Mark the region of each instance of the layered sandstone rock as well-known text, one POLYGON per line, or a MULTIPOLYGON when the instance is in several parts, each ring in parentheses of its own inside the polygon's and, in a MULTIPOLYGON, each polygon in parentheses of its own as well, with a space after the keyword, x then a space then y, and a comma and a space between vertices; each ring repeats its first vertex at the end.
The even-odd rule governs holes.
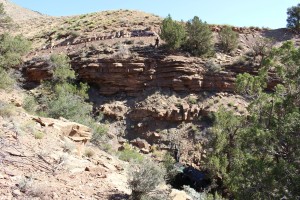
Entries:
MULTIPOLYGON (((196 92, 208 90, 209 91, 233 91, 234 87, 235 73, 234 71, 230 72, 208 73, 202 60, 195 58, 187 58, 179 56, 174 56, 161 59, 150 58, 128 59, 123 60, 88 58, 82 58, 79 56, 72 56, 72 66, 78 74, 78 79, 85 82, 95 85, 99 87, 99 93, 105 95, 110 95, 122 92, 124 92, 130 95, 136 95, 146 89, 153 87, 168 88, 177 91, 185 91, 196 92)), ((52 75, 51 69, 47 63, 47 61, 41 62, 40 60, 34 61, 25 62, 24 73, 27 78, 27 81, 38 82, 46 79, 50 79, 52 75)))
POLYGON ((131 112, 129 114, 129 118, 133 120, 134 121, 138 121, 142 119, 148 118, 152 118, 170 121, 191 121, 197 119, 201 114, 202 116, 202 111, 203 109, 198 105, 191 105, 184 103, 183 104, 177 105, 170 104, 168 107, 164 108, 159 108, 151 106, 146 106, 133 108, 131 112))

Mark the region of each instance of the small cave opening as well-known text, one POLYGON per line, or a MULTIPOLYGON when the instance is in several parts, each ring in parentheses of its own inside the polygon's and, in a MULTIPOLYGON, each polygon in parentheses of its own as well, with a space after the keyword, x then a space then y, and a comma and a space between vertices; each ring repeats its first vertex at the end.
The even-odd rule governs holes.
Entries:
POLYGON ((185 166, 177 164, 174 168, 179 169, 177 174, 170 180, 169 179, 169 184, 174 188, 180 190, 182 190, 184 185, 190 186, 192 188, 197 192, 201 192, 210 186, 212 182, 208 175, 208 172, 204 171, 201 171, 191 166, 183 167, 185 166))

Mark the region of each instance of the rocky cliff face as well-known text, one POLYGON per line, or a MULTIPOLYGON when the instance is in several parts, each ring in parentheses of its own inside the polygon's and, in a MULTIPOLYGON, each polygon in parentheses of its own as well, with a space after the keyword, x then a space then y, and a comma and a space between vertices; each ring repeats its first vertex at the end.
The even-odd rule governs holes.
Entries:
MULTIPOLYGON (((178 56, 171 56, 164 58, 147 58, 125 59, 111 59, 83 58, 74 54, 71 63, 73 68, 77 72, 79 80, 95 85, 99 88, 100 94, 109 95, 124 92, 129 95, 135 95, 148 88, 153 87, 167 88, 176 91, 188 91, 192 92, 207 91, 233 91, 236 74, 245 70, 238 67, 230 66, 225 66, 227 71, 213 72, 208 71, 205 66, 205 62, 196 58, 189 58, 178 56)), ((27 81, 36 82, 49 79, 51 78, 51 69, 47 61, 39 60, 32 60, 25 63, 24 71, 27 81)), ((247 71, 253 73, 256 69, 248 67, 247 71)))

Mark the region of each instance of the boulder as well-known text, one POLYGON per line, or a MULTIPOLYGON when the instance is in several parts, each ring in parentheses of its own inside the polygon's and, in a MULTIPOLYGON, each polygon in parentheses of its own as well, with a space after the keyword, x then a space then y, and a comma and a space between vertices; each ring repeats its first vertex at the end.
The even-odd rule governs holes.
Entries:
POLYGON ((149 143, 145 140, 138 138, 136 139, 135 139, 132 141, 131 142, 132 145, 136 146, 140 149, 149 149, 150 147, 149 143))
POLYGON ((117 102, 115 102, 111 104, 105 104, 100 107, 100 111, 105 115, 109 117, 111 117, 118 120, 122 120, 124 117, 125 112, 126 114, 127 109, 125 105, 121 102, 115 101, 117 102))
POLYGON ((175 189, 172 189, 172 190, 169 196, 172 200, 192 200, 192 199, 188 194, 187 196, 186 192, 175 189))
POLYGON ((77 150, 79 155, 81 155, 83 151, 84 146, 91 140, 92 136, 92 129, 84 125, 74 122, 72 122, 68 120, 61 117, 59 120, 50 118, 33 118, 33 120, 40 124, 44 127, 50 126, 60 130, 62 137, 66 137, 72 141, 77 144, 77 150))

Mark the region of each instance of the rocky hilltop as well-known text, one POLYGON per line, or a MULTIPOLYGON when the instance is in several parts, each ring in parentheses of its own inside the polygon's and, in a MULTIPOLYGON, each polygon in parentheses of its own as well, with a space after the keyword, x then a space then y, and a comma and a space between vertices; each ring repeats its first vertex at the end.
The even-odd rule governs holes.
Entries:
MULTIPOLYGON (((196 169, 202 169, 207 155, 205 145, 209 138, 209 128, 213 120, 211 115, 221 107, 233 111, 235 115, 247 115, 248 100, 235 93, 235 83, 237 75, 243 73, 257 74, 263 56, 253 50, 265 38, 272 39, 272 46, 279 46, 283 41, 292 40, 299 47, 300 37, 286 28, 273 30, 254 27, 231 27, 238 35, 238 48, 232 52, 225 54, 220 47, 219 31, 224 27, 220 25, 211 25, 215 44, 215 56, 208 58, 194 57, 183 51, 171 52, 164 47, 164 41, 159 38, 161 18, 152 14, 127 10, 107 11, 67 17, 50 17, 20 7, 7 0, 0 0, 7 12, 19 26, 11 28, 12 34, 22 34, 33 43, 31 52, 24 56, 24 62, 15 68, 21 88, 7 92, 0 89, 0 164, 6 163, 0 171, 0 199, 23 199, 32 197, 50 199, 127 199, 131 192, 128 185, 128 177, 126 170, 128 163, 118 159, 119 154, 129 149, 135 152, 158 162, 163 162, 163 156, 168 152, 174 154, 174 145, 180 149, 180 162, 196 169), (92 134, 91 128, 62 118, 54 119, 30 114, 23 109, 26 96, 42 98, 43 94, 39 89, 42 82, 53 79, 53 66, 49 60, 52 54, 66 54, 70 59, 71 68, 76 72, 76 81, 86 83, 90 86, 88 102, 93 105, 93 116, 103 116, 102 122, 108 130, 104 140, 97 143, 91 142, 92 134), (153 48, 156 37, 160 39, 159 48, 153 48)), ((267 90, 272 90, 278 81, 270 71, 267 90)), ((176 195, 170 199, 189 199, 185 194, 176 195)), ((159 188, 170 193, 175 190, 164 185, 159 188)))

